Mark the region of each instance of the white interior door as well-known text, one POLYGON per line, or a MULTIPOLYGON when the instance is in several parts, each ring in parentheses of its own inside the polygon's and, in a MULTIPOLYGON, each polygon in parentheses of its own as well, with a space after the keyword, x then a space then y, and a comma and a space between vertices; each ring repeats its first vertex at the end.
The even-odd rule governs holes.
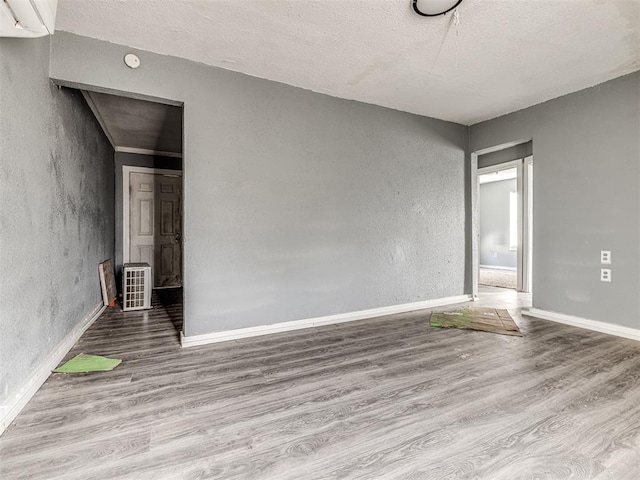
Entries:
POLYGON ((151 264, 155 287, 176 287, 182 284, 182 269, 181 204, 182 182, 181 176, 150 173, 129 172, 129 262, 145 262, 151 264))

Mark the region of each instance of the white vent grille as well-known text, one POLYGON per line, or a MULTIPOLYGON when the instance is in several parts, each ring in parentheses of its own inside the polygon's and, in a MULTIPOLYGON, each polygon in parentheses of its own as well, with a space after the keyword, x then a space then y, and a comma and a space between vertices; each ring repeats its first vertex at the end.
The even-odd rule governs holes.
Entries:
POLYGON ((148 309, 151 308, 151 294, 152 290, 151 277, 151 268, 149 264, 145 263, 126 263, 123 268, 123 311, 148 309))

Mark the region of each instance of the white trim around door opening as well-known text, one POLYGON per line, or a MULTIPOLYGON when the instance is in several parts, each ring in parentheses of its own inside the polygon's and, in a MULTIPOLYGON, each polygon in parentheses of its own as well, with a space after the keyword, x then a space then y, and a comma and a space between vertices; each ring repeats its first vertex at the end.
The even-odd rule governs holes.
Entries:
POLYGON ((478 294, 480 261, 480 252, 479 237, 480 233, 479 216, 480 190, 480 177, 486 174, 500 172, 505 170, 516 169, 517 191, 517 246, 517 291, 531 293, 531 267, 528 263, 532 258, 530 253, 532 246, 530 241, 532 228, 532 207, 529 203, 531 197, 529 193, 530 184, 527 172, 526 166, 533 163, 533 156, 518 159, 486 167, 478 167, 478 158, 481 152, 472 152, 471 157, 471 192, 472 236, 471 240, 472 248, 472 293, 475 299, 478 294))

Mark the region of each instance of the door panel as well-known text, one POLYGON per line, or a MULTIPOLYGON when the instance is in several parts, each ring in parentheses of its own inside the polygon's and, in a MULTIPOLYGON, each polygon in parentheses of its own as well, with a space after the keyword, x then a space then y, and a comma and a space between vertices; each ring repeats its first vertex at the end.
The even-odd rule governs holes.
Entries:
POLYGON ((167 244, 161 246, 161 274, 166 276, 167 275, 172 275, 174 272, 174 257, 175 259, 174 245, 167 244))
POLYGON ((154 280, 154 287, 169 287, 181 285, 182 255, 181 232, 181 201, 182 177, 149 173, 130 173, 130 262, 148 262, 152 267, 152 273, 154 280))
POLYGON ((161 219, 161 235, 175 235, 175 227, 174 212, 175 206, 173 201, 162 200, 161 206, 162 204, 161 219))
POLYGON ((139 235, 152 236, 153 234, 153 199, 145 199, 140 201, 140 224, 139 235))
POLYGON ((138 250, 138 258, 131 261, 135 262, 148 263, 153 267, 153 245, 139 245, 138 250))

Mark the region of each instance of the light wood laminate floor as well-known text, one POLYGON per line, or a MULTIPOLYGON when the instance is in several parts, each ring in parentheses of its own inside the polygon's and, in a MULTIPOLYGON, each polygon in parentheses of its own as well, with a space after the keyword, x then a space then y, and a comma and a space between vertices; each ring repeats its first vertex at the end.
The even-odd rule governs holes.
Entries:
POLYGON ((522 338, 479 332, 430 328, 426 311, 185 349, 178 346, 181 306, 169 291, 155 298, 155 309, 144 313, 123 313, 110 308, 84 335, 67 357, 83 352, 122 358, 124 362, 112 372, 81 375, 52 375, 0 439, 0 479, 297 479, 491 479, 581 479, 638 480, 640 476, 640 343, 522 316, 518 313, 531 299, 503 289, 485 289, 479 305, 509 308, 524 334, 522 338))

